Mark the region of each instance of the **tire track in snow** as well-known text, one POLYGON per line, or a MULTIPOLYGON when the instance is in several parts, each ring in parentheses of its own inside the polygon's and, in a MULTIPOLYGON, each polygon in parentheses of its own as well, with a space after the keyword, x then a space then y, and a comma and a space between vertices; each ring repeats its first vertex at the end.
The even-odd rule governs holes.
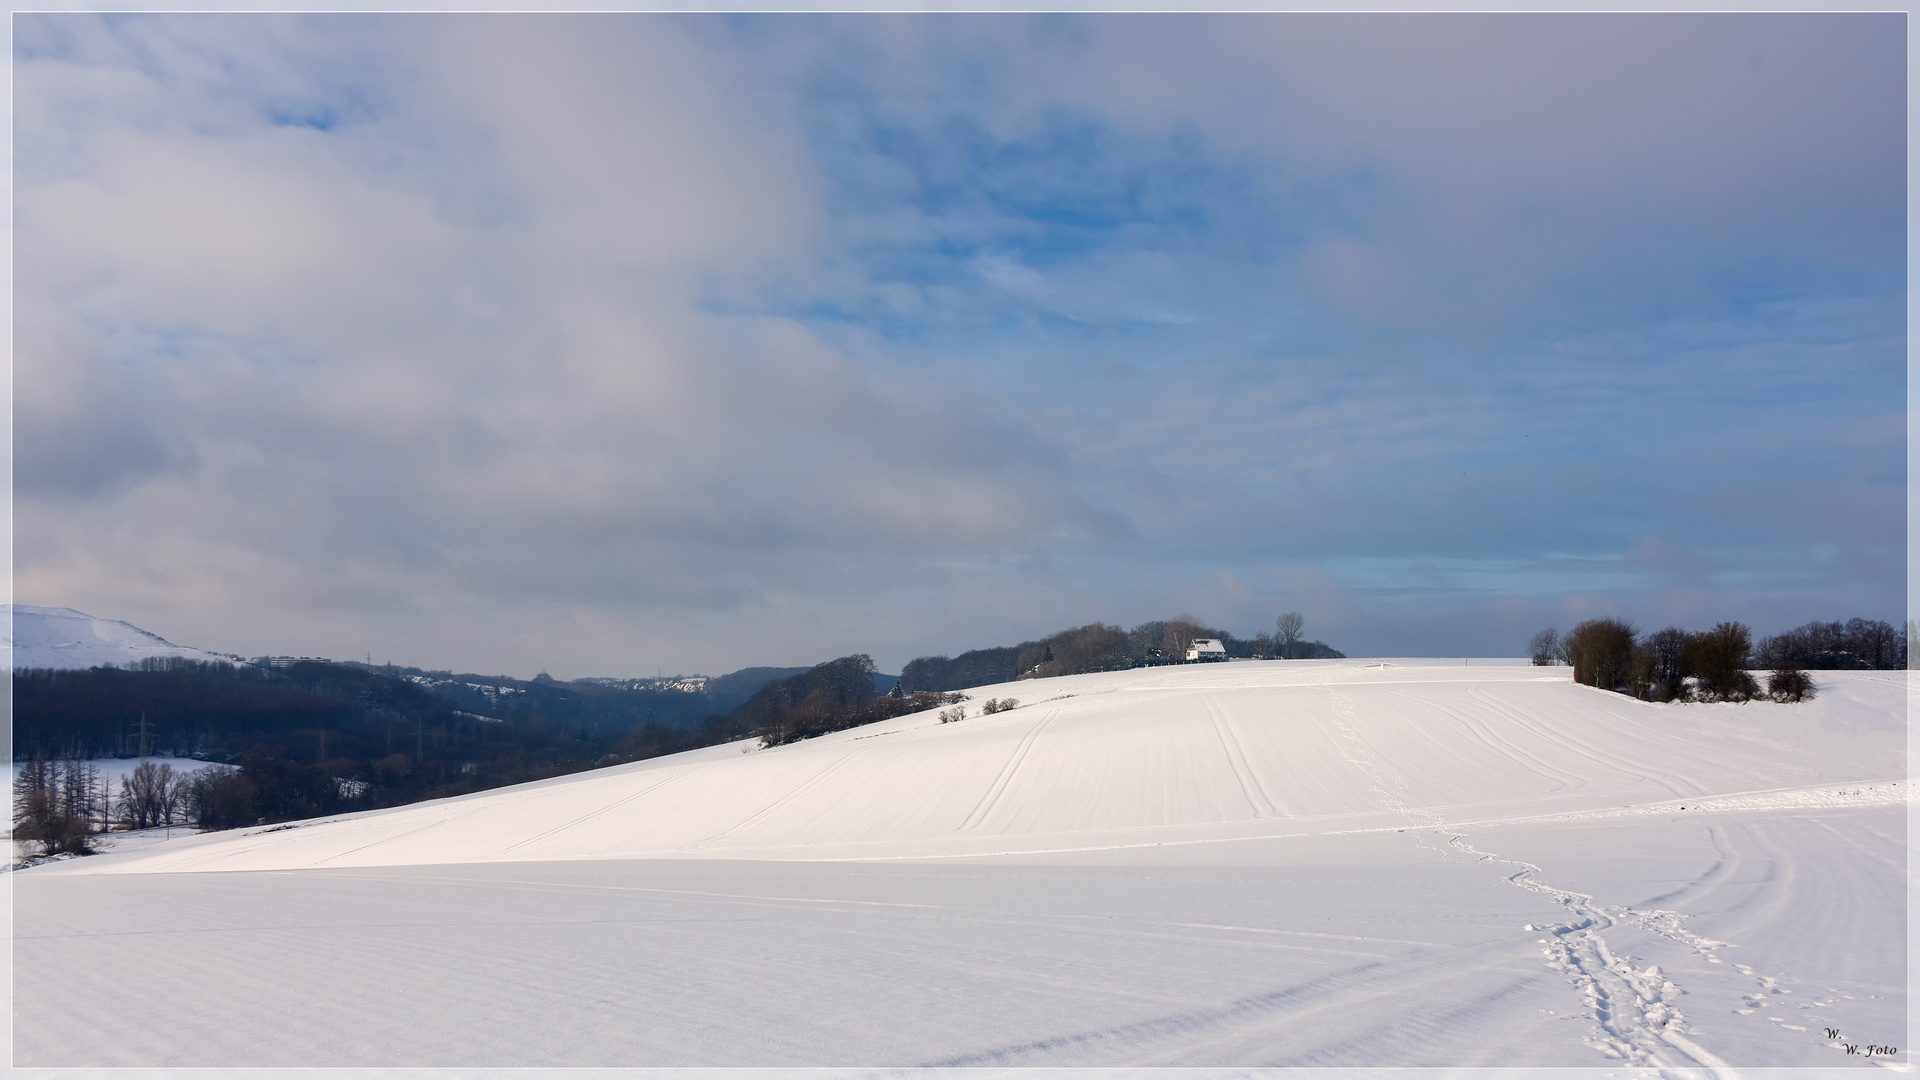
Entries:
POLYGON ((837 759, 816 773, 807 781, 728 829, 686 846, 684 850, 699 850, 728 837, 763 819, 789 804, 817 786, 827 777, 841 769, 850 761, 864 752, 866 748, 856 748, 837 759))
POLYGON ((619 808, 680 779, 709 767, 713 762, 677 770, 664 778, 624 797, 525 839, 500 850, 497 854, 501 855, 541 841, 619 808))
POLYGON ((458 813, 436 818, 417 827, 362 844, 313 863, 313 867, 322 867, 337 860, 388 844, 395 843, 464 818, 478 811, 469 810, 465 813, 458 813))
POLYGON ((1202 694, 1201 699, 1213 721, 1225 754, 1257 818, 1271 818, 1284 816, 1277 807, 1277 802, 1269 795, 1252 770, 1250 761, 1243 745, 1224 714, 1211 695, 1202 694))
POLYGON ((920 1068, 997 1067, 1040 1064, 1037 1060, 1068 1054, 1075 1063, 1084 1062, 1088 1051, 1104 1048, 1137 1050, 1138 1046, 1175 1039, 1192 1040, 1211 1036, 1218 1031, 1302 1007, 1312 1009, 1329 1007, 1332 995, 1368 985, 1371 977, 1404 975, 1404 971, 1377 960, 1277 991, 1241 998, 1213 1008, 1203 1008, 1102 1029, 1052 1037, 923 1064, 920 1068))
MULTIPOLYGON (((1488 745, 1538 774, 1557 781, 1563 788, 1575 791, 1590 786, 1589 778, 1573 772, 1555 767, 1545 759, 1524 748, 1507 736, 1495 733, 1493 726, 1484 718, 1465 713, 1459 713, 1488 745)), ((1510 720, 1518 718, 1515 711, 1499 702, 1488 692, 1486 686, 1470 686, 1466 688, 1467 697, 1489 712, 1510 720)), ((1445 712, 1454 713, 1453 709, 1435 702, 1435 706, 1445 712)))
MULTIPOLYGON (((1701 795, 1703 789, 1697 784, 1668 773, 1660 773, 1644 763, 1602 750, 1569 734, 1566 722, 1548 726, 1537 717, 1528 717, 1514 709, 1509 715, 1551 742, 1560 744, 1579 756, 1627 775, 1636 776, 1664 788, 1679 799, 1701 795), (1685 785, 1688 790, 1682 790, 1676 783, 1685 785)), ((1590 687, 1582 688, 1617 698, 1613 691, 1600 691, 1590 687)), ((1654 728, 1651 733, 1660 737, 1658 729, 1654 728)), ((1634 702, 1640 706, 1648 703, 1634 702)))
POLYGON ((1689 881, 1650 898, 1646 902, 1650 904, 1659 904, 1696 891, 1710 888, 1723 882, 1737 872, 1742 861, 1738 855, 1730 850, 1723 832, 1719 825, 1708 824, 1704 828, 1715 853, 1715 860, 1712 865, 1689 881))
POLYGON ((1604 1054, 1636 1066, 1729 1068, 1729 1064, 1688 1038, 1684 1014, 1671 1003, 1684 993, 1656 965, 1637 971, 1629 958, 1615 955, 1601 931, 1630 918, 1642 928, 1687 946, 1718 964, 1712 950, 1727 945, 1685 930, 1684 916, 1672 911, 1640 911, 1602 906, 1592 896, 1555 887, 1539 879, 1542 867, 1477 850, 1457 834, 1448 841, 1453 848, 1488 862, 1500 862, 1520 869, 1506 878, 1510 884, 1553 899, 1566 910, 1566 920, 1542 929, 1552 936, 1545 940, 1548 964, 1568 976, 1595 1017, 1599 1030, 1587 1043, 1604 1054))
MULTIPOLYGON (((1801 980, 1785 974, 1767 975, 1751 966, 1736 962, 1730 965, 1744 977, 1753 981, 1759 989, 1741 995, 1741 1006, 1734 1010, 1737 1015, 1750 1016, 1756 1014, 1789 1030, 1808 1032, 1809 1026, 1789 1023, 1786 1017, 1772 1014, 1793 1009, 1829 1008, 1839 1004, 1833 992, 1824 998, 1801 999, 1791 1004, 1780 999, 1794 994, 1787 984, 1799 984, 1801 980)), ((1774 895, 1761 920, 1778 924, 1786 915, 1785 901, 1792 890, 1795 859, 1766 840, 1766 827, 1749 824, 1739 830, 1749 842, 1758 848, 1768 867, 1761 881, 1774 895)), ((1715 826, 1710 831, 1717 851, 1733 850, 1732 860, 1737 864, 1742 860, 1737 850, 1715 826)), ((1895 1066, 1884 1059, 1868 1059, 1887 1068, 1895 1066)), ((1836 1041, 1830 1044, 1837 1048, 1845 1044, 1836 1041)), ((1710 956, 1711 962, 1721 962, 1710 956)))
POLYGON ((1048 712, 1028 731, 980 801, 960 827, 960 831, 975 829, 984 823, 985 819, 998 804, 1041 732, 1060 711, 1056 709, 1048 712))

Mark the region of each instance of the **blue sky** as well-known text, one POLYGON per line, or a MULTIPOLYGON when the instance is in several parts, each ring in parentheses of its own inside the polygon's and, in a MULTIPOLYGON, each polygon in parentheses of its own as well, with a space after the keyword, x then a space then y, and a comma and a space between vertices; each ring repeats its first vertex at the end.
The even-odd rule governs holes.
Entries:
POLYGON ((710 671, 870 651, 883 667, 1100 620, 1127 624, 1183 612, 1247 635, 1298 609, 1310 634, 1356 655, 1514 655, 1532 630, 1614 613, 1649 628, 1742 619, 1764 634, 1817 618, 1901 618, 1904 589, 1904 36, 1899 16, 46 16, 16 20, 16 599, 122 618, 204 649, 353 656, 523 675, 710 671))

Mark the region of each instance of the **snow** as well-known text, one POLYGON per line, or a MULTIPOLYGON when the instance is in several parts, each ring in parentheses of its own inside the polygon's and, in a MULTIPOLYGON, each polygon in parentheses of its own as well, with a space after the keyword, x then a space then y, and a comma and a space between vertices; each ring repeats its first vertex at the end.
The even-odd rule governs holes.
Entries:
POLYGON ((1901 1043, 1905 1019, 1906 673, 1816 673, 1819 697, 1803 704, 1653 705, 1572 685, 1564 668, 1402 661, 1288 661, 1161 668, 976 688, 973 697, 1021 697, 1017 710, 943 725, 929 712, 768 750, 739 743, 471 796, 284 827, 195 836, 20 871, 15 877, 16 1063, 40 1065, 551 1065, 1834 1066, 1861 1063, 1840 1046, 1901 1043), (98 971, 123 995, 188 994, 193 1017, 89 1014, 70 970, 98 971))
POLYGON ((144 659, 174 657, 203 661, 231 661, 235 658, 180 646, 125 622, 96 618, 72 609, 13 604, 0 606, 0 626, 7 637, 0 644, 13 670, 37 668, 82 669, 100 666, 130 667, 144 659))
MULTIPOLYGON (((94 835, 91 841, 97 852, 135 850, 193 834, 195 829, 189 825, 176 823, 139 830, 127 830, 94 835)), ((54 861, 62 861, 84 857, 67 853, 51 856, 31 855, 16 848, 13 870, 54 861)), ((34 850, 33 845, 21 845, 29 851, 34 850)))

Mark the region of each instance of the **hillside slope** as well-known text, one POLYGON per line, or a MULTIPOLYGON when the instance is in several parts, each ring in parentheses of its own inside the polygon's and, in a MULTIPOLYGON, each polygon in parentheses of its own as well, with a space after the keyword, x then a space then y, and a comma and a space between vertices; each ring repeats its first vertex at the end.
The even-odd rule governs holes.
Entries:
POLYGON ((1799 705, 1651 705, 1570 684, 1565 669, 1350 662, 1229 663, 1068 677, 981 688, 959 724, 919 714, 766 750, 739 743, 390 811, 188 838, 20 871, 14 878, 15 1064, 27 1066, 790 1066, 1663 1067, 1690 1071, 1738 1066, 1906 1066, 1904 673, 1818 673, 1819 698, 1799 705), (188 1010, 99 1009, 99 985, 130 1001, 192 1001, 188 1010), (1011 694, 1025 704, 987 718, 978 704, 1011 694))
POLYGON ((81 669, 99 666, 130 667, 144 659, 173 657, 203 661, 232 659, 197 649, 180 646, 123 621, 100 619, 69 608, 52 608, 27 605, 0 605, 0 631, 7 635, 0 645, 13 668, 81 669))
POLYGON ((1149 669, 981 687, 973 697, 1021 696, 1018 710, 945 725, 923 713, 770 750, 737 743, 471 796, 260 831, 199 836, 132 856, 82 860, 62 873, 259 870, 509 861, 659 858, 817 860, 925 858, 1097 850, 1558 818, 1583 819, 1740 807, 1891 803, 1902 797, 1893 781, 1904 776, 1904 680, 1896 673, 1823 673, 1819 698, 1803 704, 1653 705, 1571 684, 1565 669, 1512 666, 1422 666, 1420 662, 1292 661, 1149 669))

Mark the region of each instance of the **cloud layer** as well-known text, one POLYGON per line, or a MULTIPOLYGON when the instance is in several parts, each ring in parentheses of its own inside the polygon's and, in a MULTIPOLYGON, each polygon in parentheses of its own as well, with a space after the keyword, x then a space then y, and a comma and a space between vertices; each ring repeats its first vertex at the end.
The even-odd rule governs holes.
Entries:
POLYGON ((16 597, 73 606, 215 650, 319 653, 528 674, 708 670, 872 651, 884 666, 1098 619, 1129 622, 1183 610, 1249 634, 1287 607, 1348 652, 1513 652, 1536 626, 1617 610, 1650 624, 1744 618, 1765 632, 1816 617, 1897 617, 1904 580, 1904 70, 1896 17, 1310 17, 21 16, 16 22, 16 597))

